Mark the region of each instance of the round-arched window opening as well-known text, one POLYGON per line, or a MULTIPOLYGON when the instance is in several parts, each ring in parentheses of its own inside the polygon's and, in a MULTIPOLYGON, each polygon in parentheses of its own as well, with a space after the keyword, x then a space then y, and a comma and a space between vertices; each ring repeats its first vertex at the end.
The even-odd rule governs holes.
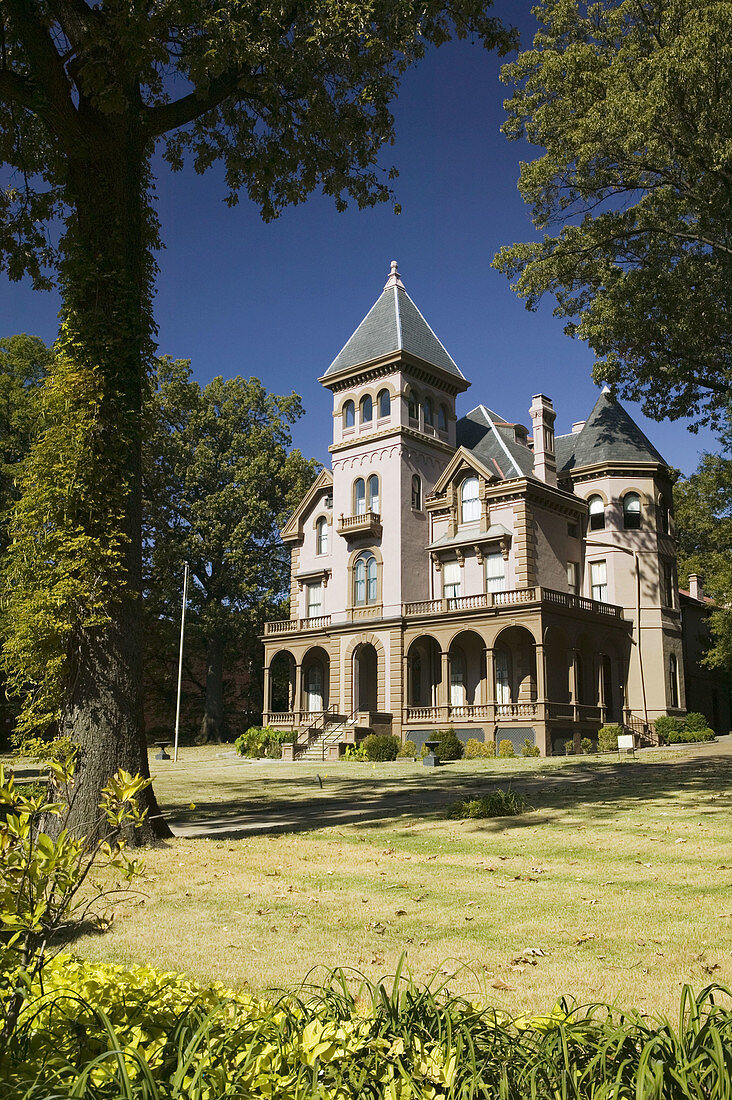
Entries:
POLYGON ((323 555, 328 553, 328 524, 325 517, 322 517, 317 520, 316 529, 317 555, 323 555))
POLYGON ((377 564, 375 556, 369 552, 365 552, 357 558, 354 568, 354 606, 363 606, 375 604, 377 599, 377 564))
POLYGON ((373 420, 373 403, 370 395, 366 395, 361 399, 360 406, 360 416, 362 424, 369 423, 373 420))
POLYGON ((588 499, 589 515, 589 524, 590 530, 601 530, 605 528, 605 504, 601 496, 597 495, 593 495, 588 499))
POLYGON ((625 529, 639 529, 641 526, 641 503, 640 496, 636 493, 627 493, 623 498, 623 520, 625 529))
POLYGON ((353 493, 354 497, 354 515, 365 515, 366 507, 366 489, 363 477, 355 480, 353 493))
POLYGON ((463 523, 468 523, 480 521, 480 510, 479 487, 478 479, 475 477, 469 477, 462 483, 461 490, 461 510, 462 514, 461 518, 463 523))
POLYGON ((368 495, 368 504, 369 510, 375 513, 380 513, 380 489, 378 476, 374 474, 369 477, 367 485, 368 495))
POLYGON ((448 427, 448 417, 446 405, 442 404, 439 407, 438 412, 437 423, 438 431, 442 433, 447 433, 448 427))
POLYGON ((434 427, 434 411, 433 404, 430 398, 426 398, 423 407, 424 423, 425 427, 434 427))
POLYGON ((353 401, 349 399, 343 407, 343 424, 344 428, 352 428, 355 424, 355 405, 353 401))
POLYGON ((416 394, 412 391, 410 391, 408 397, 408 416, 410 424, 414 425, 418 425, 419 421, 419 408, 416 394))
POLYGON ((379 420, 389 416, 391 411, 391 396, 388 390, 384 389, 379 392, 377 399, 378 411, 379 420))

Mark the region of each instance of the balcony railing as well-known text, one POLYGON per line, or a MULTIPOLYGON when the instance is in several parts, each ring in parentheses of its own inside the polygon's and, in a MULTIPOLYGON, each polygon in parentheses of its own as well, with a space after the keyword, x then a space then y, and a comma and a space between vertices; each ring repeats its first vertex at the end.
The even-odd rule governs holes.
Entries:
POLYGON ((337 527, 337 533, 346 538, 359 536, 367 534, 376 537, 380 537, 382 533, 380 514, 372 510, 359 514, 348 516, 341 515, 337 527))
POLYGON ((314 617, 268 622, 264 623, 264 632, 267 636, 292 632, 327 629, 331 624, 331 615, 323 615, 314 617))
POLYGON ((443 723, 459 721, 488 721, 493 722, 539 720, 544 716, 544 703, 536 701, 509 703, 489 703, 470 705, 429 706, 425 707, 409 706, 403 709, 403 722, 408 723, 424 722, 435 723, 443 723))

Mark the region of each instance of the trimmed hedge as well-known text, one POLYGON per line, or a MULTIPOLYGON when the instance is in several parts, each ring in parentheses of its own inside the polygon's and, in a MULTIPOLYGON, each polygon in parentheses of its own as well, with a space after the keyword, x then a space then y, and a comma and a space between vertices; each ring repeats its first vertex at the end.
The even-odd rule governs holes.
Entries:
POLYGON ((362 742, 366 757, 370 761, 382 762, 395 760, 401 747, 401 742, 397 736, 389 734, 369 734, 362 742))

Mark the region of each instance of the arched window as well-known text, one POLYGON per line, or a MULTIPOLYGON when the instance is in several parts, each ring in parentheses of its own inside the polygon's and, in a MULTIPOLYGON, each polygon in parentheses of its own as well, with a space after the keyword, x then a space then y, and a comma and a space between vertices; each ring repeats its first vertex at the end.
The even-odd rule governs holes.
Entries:
POLYGON ((423 405, 424 427, 434 427, 434 409, 432 401, 430 398, 426 398, 423 405))
POLYGON ((368 479, 367 487, 368 493, 368 506, 369 510, 375 513, 380 513, 380 492, 379 479, 377 475, 373 474, 368 479))
POLYGON ((590 530, 600 530, 605 528, 605 505, 601 496, 594 495, 588 498, 589 514, 589 524, 590 530))
POLYGON ((353 401, 349 400, 343 405, 343 428, 352 428, 355 424, 355 405, 353 401))
POLYGON ((408 397, 408 413, 409 423, 413 425, 418 425, 419 421, 419 408, 417 398, 415 392, 410 389, 408 397))
POLYGON ((448 427, 448 415, 446 405, 440 404, 438 411, 438 416, 437 423, 438 431, 442 433, 447 433, 448 427))
POLYGON ((317 522, 316 527, 316 531, 317 555, 323 555, 328 553, 328 524, 325 517, 320 517, 317 522))
POLYGON ((354 605, 361 606, 375 604, 377 600, 377 564, 375 556, 369 552, 365 552, 356 559, 354 570, 354 605))
POLYGON ((464 706, 466 702, 466 660, 464 652, 459 646, 450 651, 450 706, 464 706))
POLYGON ((623 520, 625 529, 639 529, 641 525, 641 503, 640 496, 636 493, 632 492, 624 494, 623 501, 623 520))
POLYGON ((421 478, 416 473, 412 478, 411 501, 412 501, 411 505, 413 510, 421 511, 422 507, 422 491, 421 478))
POLYGON ((498 714, 506 712, 499 709, 502 707, 508 707, 511 702, 510 677, 509 666, 509 655, 507 651, 502 649, 496 649, 494 653, 495 683, 496 702, 499 707, 498 714))
POLYGON ((378 411, 378 417, 381 419, 388 417, 391 411, 391 396, 388 390, 384 389, 379 392, 377 399, 378 411))
POLYGON ((354 515, 363 515, 366 511, 366 498, 365 483, 363 478, 359 478, 354 483, 353 493, 354 505, 354 515))
POLYGON ((662 497, 659 503, 659 511, 660 529, 663 534, 669 534, 670 529, 669 514, 669 505, 662 497))
POLYGON ((469 477, 462 483, 461 490, 461 503, 462 523, 466 523, 477 522, 480 518, 479 484, 477 477, 469 477))
POLYGON ((679 708, 679 693, 678 670, 678 661, 676 655, 672 653, 669 659, 670 687, 670 706, 673 708, 679 708))
POLYGON ((373 418, 373 403, 370 395, 364 395, 361 400, 360 405, 360 419, 362 424, 370 423, 373 418))

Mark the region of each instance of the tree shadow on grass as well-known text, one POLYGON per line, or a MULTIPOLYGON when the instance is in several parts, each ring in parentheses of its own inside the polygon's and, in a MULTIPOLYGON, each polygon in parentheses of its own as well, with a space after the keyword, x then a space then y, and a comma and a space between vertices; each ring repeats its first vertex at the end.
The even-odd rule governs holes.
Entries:
POLYGON ((253 835, 304 832, 345 825, 374 830, 387 823, 406 826, 423 819, 444 820, 452 803, 509 786, 526 797, 534 812, 515 818, 499 818, 471 822, 489 833, 535 825, 543 812, 553 817, 566 814, 573 822, 586 816, 596 823, 615 817, 618 811, 636 810, 648 801, 666 800, 671 807, 680 795, 706 797, 696 812, 701 817, 728 816, 732 799, 723 797, 732 789, 732 753, 726 741, 700 755, 659 761, 637 759, 619 762, 579 759, 563 766, 522 772, 519 764, 511 771, 480 770, 472 774, 450 768, 402 770, 392 776, 354 777, 339 774, 320 785, 316 775, 312 775, 312 792, 308 792, 309 775, 253 781, 251 775, 218 783, 215 789, 222 797, 194 807, 180 799, 165 805, 165 816, 177 835, 230 840, 253 835), (713 794, 718 799, 712 804, 707 798, 713 794))

